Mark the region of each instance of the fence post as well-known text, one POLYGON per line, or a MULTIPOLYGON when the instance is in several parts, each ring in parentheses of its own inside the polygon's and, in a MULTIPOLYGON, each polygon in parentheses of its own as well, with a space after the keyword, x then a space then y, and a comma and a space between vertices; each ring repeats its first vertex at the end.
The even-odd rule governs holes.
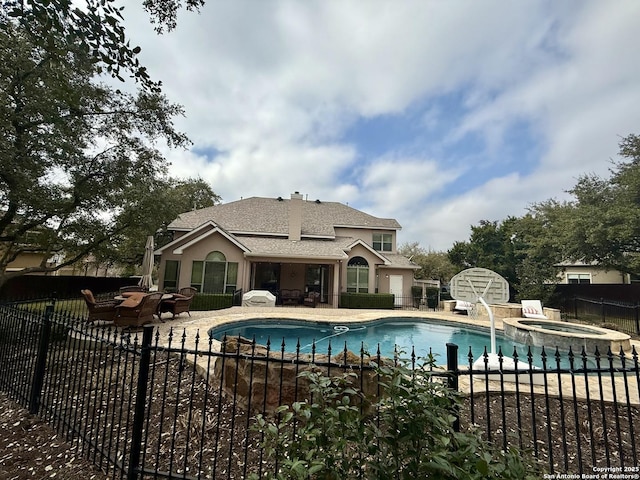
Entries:
POLYGON ((153 336, 154 326, 145 326, 143 329, 143 334, 141 350, 141 356, 139 365, 138 378, 135 400, 134 418, 132 428, 132 438, 128 469, 127 470, 127 480, 134 480, 139 476, 137 471, 140 460, 142 438, 145 416, 145 409, 151 352, 152 334, 153 336))
MULTIPOLYGON (((458 391, 459 383, 458 374, 459 376, 458 361, 458 345, 451 343, 446 343, 447 361, 447 386, 454 391, 458 391)), ((453 409, 455 419, 453 425, 454 431, 459 432, 460 430, 460 421, 458 409, 456 405, 453 409)))
POLYGON ((40 401, 46 368, 46 361, 51 333, 51 318, 54 308, 54 303, 46 305, 37 355, 36 362, 29 403, 29 413, 33 414, 37 414, 40 406, 40 401))
POLYGON ((602 323, 606 323, 605 308, 604 298, 600 298, 601 308, 601 313, 602 323))
POLYGON ((640 314, 640 302, 637 302, 635 308, 635 322, 636 334, 640 334, 640 317, 639 312, 640 314))

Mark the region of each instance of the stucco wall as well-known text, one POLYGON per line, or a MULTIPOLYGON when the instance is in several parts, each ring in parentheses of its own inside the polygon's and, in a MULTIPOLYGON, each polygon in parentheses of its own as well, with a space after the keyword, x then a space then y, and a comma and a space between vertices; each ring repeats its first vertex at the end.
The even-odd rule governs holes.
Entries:
MULTIPOLYGON (((243 282, 248 276, 246 271, 248 263, 245 259, 241 250, 221 234, 217 232, 212 234, 205 240, 184 249, 182 255, 177 255, 171 252, 182 245, 178 244, 172 248, 168 249, 162 254, 159 272, 159 287, 164 289, 164 271, 167 260, 175 260, 180 262, 180 266, 178 282, 178 288, 190 286, 191 282, 192 261, 203 261, 210 252, 219 251, 225 255, 227 262, 234 262, 238 263, 238 275, 237 280, 239 288, 244 288, 243 282)), ((189 238, 185 237, 185 243, 189 242, 189 238)))
POLYGON ((573 274, 578 274, 582 275, 589 274, 591 275, 591 283, 596 284, 622 284, 627 283, 626 277, 622 272, 615 270, 606 270, 591 266, 569 266, 559 275, 560 279, 560 283, 568 284, 568 275, 573 274))
POLYGON ((373 245, 373 233, 392 234, 392 252, 387 253, 397 253, 396 236, 396 230, 368 230, 364 229, 344 228, 336 228, 335 231, 337 237, 351 237, 361 239, 366 243, 371 246, 373 245))

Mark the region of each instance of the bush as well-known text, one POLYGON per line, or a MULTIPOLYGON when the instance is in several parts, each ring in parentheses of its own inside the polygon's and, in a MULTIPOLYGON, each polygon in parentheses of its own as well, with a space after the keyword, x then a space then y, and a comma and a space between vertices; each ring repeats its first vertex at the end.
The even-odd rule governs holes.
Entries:
POLYGON ((435 287, 428 287, 425 292, 427 304, 428 308, 435 309, 438 307, 439 295, 439 289, 435 287))
POLYGON ((418 285, 418 286, 415 285, 411 287, 411 295, 413 300, 413 304, 414 308, 419 308, 422 298, 422 287, 418 285))
POLYGON ((459 432, 454 430, 455 410, 459 401, 457 394, 433 377, 423 365, 411 370, 404 365, 384 366, 378 369, 383 396, 363 408, 366 400, 361 392, 353 387, 355 372, 329 378, 310 372, 301 373, 311 381, 312 401, 298 402, 278 408, 276 421, 259 415, 257 428, 264 436, 263 446, 268 457, 277 462, 279 472, 267 474, 264 478, 277 479, 418 479, 427 478, 450 479, 534 479, 540 476, 533 459, 513 448, 505 452, 487 442, 474 430, 459 432))
POLYGON ((394 309, 394 294, 378 294, 362 293, 342 292, 340 298, 340 308, 365 309, 394 309))
POLYGON ((189 309, 192 311, 198 311, 217 310, 226 308, 230 308, 233 304, 233 294, 207 294, 197 293, 193 299, 189 309))

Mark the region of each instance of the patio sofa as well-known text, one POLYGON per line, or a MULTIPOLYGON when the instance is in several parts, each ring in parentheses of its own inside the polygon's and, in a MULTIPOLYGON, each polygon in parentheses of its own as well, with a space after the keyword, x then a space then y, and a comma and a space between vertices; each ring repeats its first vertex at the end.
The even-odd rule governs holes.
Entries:
POLYGON ((280 298, 282 305, 290 305, 294 304, 297 305, 301 303, 302 297, 301 290, 297 289, 282 289, 280 292, 280 298))
POLYGON ((128 328, 133 327, 139 327, 145 324, 153 321, 153 315, 159 316, 159 307, 163 294, 162 292, 146 294, 142 292, 131 292, 129 296, 116 307, 116 314, 114 320, 116 326, 128 328))

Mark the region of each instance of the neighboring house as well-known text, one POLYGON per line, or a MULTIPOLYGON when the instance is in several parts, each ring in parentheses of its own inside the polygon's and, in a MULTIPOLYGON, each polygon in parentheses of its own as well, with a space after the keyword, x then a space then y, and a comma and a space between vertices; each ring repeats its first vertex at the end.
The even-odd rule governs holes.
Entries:
POLYGON ((253 197, 182 214, 167 227, 173 234, 173 241, 157 250, 155 255, 160 255, 159 289, 193 286, 201 292, 210 293, 257 290, 268 290, 281 298, 283 291, 299 291, 301 295, 317 291, 321 301, 336 306, 339 292, 394 293, 398 303, 403 295, 409 297, 415 271, 419 267, 397 252, 397 232, 401 228, 396 220, 375 217, 340 203, 304 200, 302 195, 296 192, 289 199, 253 197))
MULTIPOLYGON (((49 272, 35 273, 32 275, 73 276, 93 276, 98 277, 117 276, 119 273, 119 269, 103 264, 98 263, 92 255, 88 255, 85 259, 75 265, 71 265, 49 272)), ((6 271, 11 272, 20 271, 26 268, 38 266, 42 263, 43 254, 37 253, 21 253, 16 259, 8 264, 6 271)), ((46 266, 52 268, 64 261, 60 255, 56 255, 47 259, 46 266)))
POLYGON ((580 261, 570 262, 566 261, 557 265, 561 270, 558 276, 560 284, 629 284, 632 280, 629 274, 621 272, 617 270, 608 270, 594 262, 592 263, 587 263, 580 261))

